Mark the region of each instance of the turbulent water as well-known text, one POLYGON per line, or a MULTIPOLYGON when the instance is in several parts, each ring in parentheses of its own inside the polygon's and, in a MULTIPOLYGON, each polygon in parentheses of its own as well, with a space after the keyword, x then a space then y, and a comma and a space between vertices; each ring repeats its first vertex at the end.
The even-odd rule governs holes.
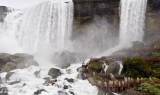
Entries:
POLYGON ((10 34, 18 39, 21 45, 31 52, 35 52, 40 51, 43 49, 48 49, 44 47, 50 47, 56 49, 64 49, 66 48, 66 44, 70 41, 68 40, 72 29, 73 11, 73 4, 72 2, 66 3, 55 2, 45 1, 47 2, 43 2, 37 5, 32 6, 23 10, 17 11, 12 12, 7 15, 5 19, 5 23, 4 26, 8 34, 10 34))
MULTIPOLYGON (((104 23, 97 24, 90 27, 86 31, 90 30, 91 32, 87 32, 84 37, 79 37, 83 40, 70 42, 70 38, 72 29, 73 15, 73 3, 71 2, 63 3, 65 2, 54 2, 46 1, 28 8, 19 10, 10 10, 5 19, 4 23, 0 23, 0 42, 1 46, 0 49, 0 53, 3 52, 10 53, 25 52, 34 54, 35 55, 43 55, 41 56, 46 57, 45 53, 46 54, 52 54, 52 51, 59 50, 64 50, 70 48, 70 44, 74 42, 75 46, 74 49, 78 51, 83 47, 82 51, 86 49, 83 45, 86 45, 87 50, 83 52, 92 51, 99 51, 99 49, 106 49, 106 46, 102 45, 110 44, 108 40, 111 35, 108 35, 108 31, 104 23), (96 44, 92 43, 95 39, 96 44), (96 26, 99 30, 99 26, 101 26, 99 31, 96 26), (93 31, 97 31, 99 32, 92 32, 93 31), (33 53, 39 53, 35 54, 33 53)), ((67 69, 60 69, 63 74, 57 78, 58 81, 53 86, 51 85, 48 86, 44 85, 44 77, 48 77, 48 73, 49 69, 55 66, 45 59, 37 57, 35 58, 41 66, 35 67, 34 66, 24 69, 18 69, 11 71, 16 73, 11 76, 11 77, 9 82, 18 81, 22 81, 19 83, 14 85, 10 85, 4 80, 6 73, 1 73, 0 75, 2 82, 1 87, 7 87, 9 95, 33 95, 33 93, 39 89, 44 89, 47 91, 42 92, 41 95, 67 95, 73 95, 69 92, 74 92, 75 95, 97 95, 98 91, 97 87, 93 86, 86 80, 77 79, 78 74, 77 70, 81 65, 81 63, 73 64, 67 69), (65 80, 65 78, 72 78, 76 81, 74 83, 70 83, 65 80), (34 72, 40 70, 41 68, 40 77, 35 77, 34 72), (69 88, 67 90, 63 88, 65 85, 69 85, 69 88), (70 69, 70 73, 66 72, 70 69), (60 91, 61 93, 57 93, 60 91)), ((127 43, 134 41, 142 41, 143 37, 143 33, 145 13, 147 2, 147 0, 121 0, 121 12, 120 35, 120 44, 127 43)), ((120 45, 119 46, 112 48, 104 53, 104 55, 108 55, 121 48, 123 48, 120 45)), ((119 72, 120 73, 122 69, 122 65, 119 61, 121 68, 119 72)))
POLYGON ((144 33, 144 24, 146 8, 147 4, 147 0, 121 0, 121 4, 120 21, 120 44, 124 43, 128 43, 134 41, 138 41, 142 42, 144 33))

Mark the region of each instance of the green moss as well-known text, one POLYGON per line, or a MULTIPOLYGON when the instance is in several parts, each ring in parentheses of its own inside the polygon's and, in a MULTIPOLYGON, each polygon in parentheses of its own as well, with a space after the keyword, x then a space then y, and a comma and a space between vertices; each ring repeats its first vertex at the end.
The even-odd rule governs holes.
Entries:
POLYGON ((139 77, 149 77, 151 73, 152 70, 151 69, 149 65, 147 64, 149 63, 147 63, 139 57, 137 56, 135 56, 131 59, 127 59, 123 61, 124 68, 123 69, 123 73, 126 75, 124 76, 136 78, 139 77))
POLYGON ((89 63, 88 67, 92 69, 92 70, 97 72, 98 73, 102 70, 102 66, 100 62, 91 62, 93 63, 89 63))

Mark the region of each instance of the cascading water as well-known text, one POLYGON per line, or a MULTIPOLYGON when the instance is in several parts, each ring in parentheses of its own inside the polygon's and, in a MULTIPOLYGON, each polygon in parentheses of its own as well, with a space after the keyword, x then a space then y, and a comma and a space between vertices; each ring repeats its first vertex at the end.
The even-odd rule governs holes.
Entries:
POLYGON ((120 44, 131 43, 129 42, 135 41, 139 41, 141 42, 143 40, 144 30, 143 31, 144 27, 145 13, 146 12, 147 0, 121 0, 121 4, 120 21, 120 44))
POLYGON ((66 3, 62 2, 55 2, 45 1, 47 2, 43 2, 37 5, 32 6, 19 12, 16 11, 9 14, 6 16, 4 26, 6 30, 7 28, 7 33, 12 34, 18 39, 22 46, 26 48, 31 52, 36 52, 41 51, 42 47, 43 49, 47 49, 43 47, 50 47, 56 49, 65 49, 66 47, 65 48, 66 45, 69 41, 70 32, 72 28, 73 12, 73 3, 71 2, 66 3))

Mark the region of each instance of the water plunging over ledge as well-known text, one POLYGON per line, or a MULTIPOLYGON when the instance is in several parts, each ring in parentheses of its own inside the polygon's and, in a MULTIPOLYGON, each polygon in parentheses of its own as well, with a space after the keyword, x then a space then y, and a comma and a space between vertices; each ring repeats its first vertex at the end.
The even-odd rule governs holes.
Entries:
POLYGON ((142 42, 144 34, 144 24, 146 8, 147 4, 147 0, 121 0, 120 10, 121 8, 120 15, 120 44, 130 43, 130 42, 134 41, 138 41, 142 42))

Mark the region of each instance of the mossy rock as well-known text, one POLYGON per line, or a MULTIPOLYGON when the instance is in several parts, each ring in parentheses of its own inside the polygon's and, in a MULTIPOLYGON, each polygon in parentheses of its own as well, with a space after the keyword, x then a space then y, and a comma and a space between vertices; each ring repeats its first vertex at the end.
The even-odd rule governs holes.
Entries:
POLYGON ((102 66, 100 61, 96 62, 93 62, 89 63, 88 67, 92 69, 94 71, 98 73, 100 73, 102 70, 102 66))
POLYGON ((137 56, 135 56, 131 59, 127 59, 123 61, 123 65, 124 67, 122 73, 126 74, 125 75, 125 76, 130 77, 136 78, 137 77, 149 77, 151 74, 151 68, 149 64, 144 61, 144 60, 137 56))

